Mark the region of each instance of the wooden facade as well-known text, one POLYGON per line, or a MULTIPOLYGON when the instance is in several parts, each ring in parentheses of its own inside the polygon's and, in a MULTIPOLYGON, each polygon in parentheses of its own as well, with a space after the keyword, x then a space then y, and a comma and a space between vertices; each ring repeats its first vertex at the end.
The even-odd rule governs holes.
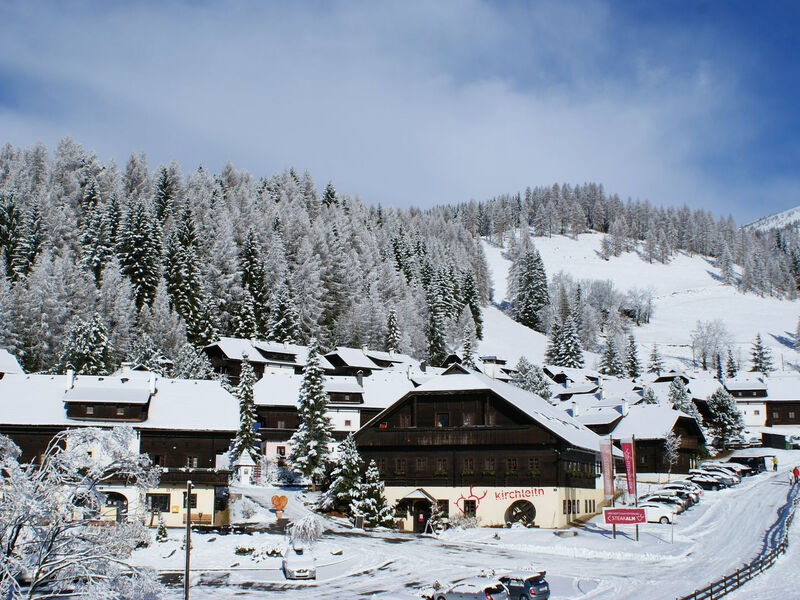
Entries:
POLYGON ((800 424, 800 399, 794 402, 790 401, 766 401, 766 426, 770 427, 778 425, 796 425, 800 424))
POLYGON ((133 423, 147 421, 149 406, 146 404, 131 404, 121 403, 117 404, 109 402, 98 403, 78 402, 68 402, 66 406, 67 417, 71 419, 90 421, 116 421, 122 423, 133 423))
POLYGON ((528 485, 560 487, 594 488, 599 471, 598 457, 595 452, 574 447, 558 437, 527 414, 491 391, 458 391, 448 392, 411 392, 356 434, 357 445, 366 464, 375 461, 387 486, 511 486, 528 485))

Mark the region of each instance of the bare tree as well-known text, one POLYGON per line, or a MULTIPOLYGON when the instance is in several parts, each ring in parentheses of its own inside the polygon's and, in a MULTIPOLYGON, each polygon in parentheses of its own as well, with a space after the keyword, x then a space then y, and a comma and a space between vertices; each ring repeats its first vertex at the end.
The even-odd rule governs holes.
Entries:
POLYGON ((712 361, 715 357, 724 355, 731 344, 731 337, 724 324, 719 318, 714 320, 703 322, 698 321, 695 330, 692 332, 691 339, 693 354, 695 360, 700 359, 702 370, 707 370, 712 361))
POLYGON ((664 460, 667 464, 669 468, 669 473, 671 473, 673 467, 678 462, 681 439, 680 435, 676 436, 674 431, 670 431, 665 438, 664 443, 664 460))

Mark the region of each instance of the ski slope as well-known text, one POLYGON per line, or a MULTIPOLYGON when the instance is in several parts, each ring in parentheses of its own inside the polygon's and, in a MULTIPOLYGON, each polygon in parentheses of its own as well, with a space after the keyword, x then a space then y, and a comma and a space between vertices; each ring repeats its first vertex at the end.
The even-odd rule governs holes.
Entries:
MULTIPOLYGON (((688 366, 692 360, 691 335, 698 321, 721 319, 731 335, 735 356, 746 369, 751 344, 758 332, 771 349, 778 369, 793 370, 798 368, 800 356, 792 347, 800 306, 799 302, 739 293, 735 288, 722 284, 712 261, 705 257, 680 253, 668 264, 648 263, 633 251, 604 261, 599 253, 602 234, 581 234, 575 239, 566 236, 536 237, 532 239, 541 255, 549 278, 562 270, 576 279, 610 279, 621 293, 635 288, 651 290, 654 297, 653 316, 650 323, 633 329, 644 360, 654 344, 658 344, 668 366, 688 366)), ((515 323, 495 307, 486 309, 485 339, 479 347, 481 353, 508 357, 511 364, 513 358, 523 354, 535 362, 541 361, 546 345, 545 337, 515 323)), ((505 256, 505 250, 484 241, 484 250, 492 277, 495 305, 501 305, 506 299, 506 279, 510 262, 505 256)), ((594 366, 589 355, 586 366, 594 366)))

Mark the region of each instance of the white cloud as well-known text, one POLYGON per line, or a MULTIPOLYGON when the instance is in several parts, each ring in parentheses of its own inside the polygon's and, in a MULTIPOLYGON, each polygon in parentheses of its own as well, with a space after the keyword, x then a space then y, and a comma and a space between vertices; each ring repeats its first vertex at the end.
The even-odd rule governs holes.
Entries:
MULTIPOLYGON (((684 60, 677 69, 670 56, 631 48, 630 57, 620 53, 612 36, 619 27, 603 4, 563 7, 559 2, 503 13, 487 3, 387 3, 377 15, 372 4, 325 4, 312 9, 283 5, 153 5, 66 14, 58 4, 46 15, 25 4, 0 13, 0 34, 0 67, 44 84, 52 100, 0 111, 0 132, 15 143, 28 144, 40 138, 50 144, 67 132, 99 154, 123 162, 130 151, 145 150, 153 164, 175 157, 188 169, 200 163, 215 170, 228 160, 261 175, 292 165, 309 169, 319 184, 332 178, 338 189, 376 203, 428 205, 483 197, 556 181, 599 181, 612 191, 657 202, 709 208, 748 218, 758 213, 746 205, 747 190, 716 178, 697 167, 709 156, 747 140, 752 131, 741 123, 734 129, 727 121, 736 110, 737 80, 707 60, 684 60)), ((764 195, 797 189, 797 181, 760 182, 764 195)))

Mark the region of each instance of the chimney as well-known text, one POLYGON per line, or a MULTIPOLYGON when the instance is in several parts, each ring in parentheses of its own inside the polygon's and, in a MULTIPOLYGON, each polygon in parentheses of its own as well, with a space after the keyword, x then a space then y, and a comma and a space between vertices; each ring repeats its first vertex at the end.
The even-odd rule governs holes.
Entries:
POLYGON ((122 362, 120 365, 120 370, 123 374, 124 373, 131 371, 135 363, 131 362, 122 362))
POLYGON ((576 419, 580 412, 579 409, 577 402, 573 400, 572 405, 572 417, 576 419))
POLYGON ((362 370, 358 370, 356 374, 357 381, 359 386, 363 388, 363 378, 364 374, 362 370))
POLYGON ((407 368, 407 377, 410 381, 412 377, 411 372, 412 374, 412 365, 409 364, 407 368))
POLYGON ((151 396, 155 394, 156 388, 156 374, 151 372, 149 375, 149 392, 151 396))
POLYGON ((283 342, 284 348, 288 350, 289 346, 289 342, 287 341, 286 341, 283 342))
POLYGON ((422 373, 426 372, 427 366, 427 362, 424 360, 420 362, 420 369, 422 373))
POLYGON ((365 354, 367 354, 368 350, 368 346, 367 345, 363 345, 362 348, 362 352, 365 354))
POLYGON ((622 414, 623 417, 628 415, 629 411, 629 404, 627 400, 622 400, 621 406, 622 414))
POLYGON ((74 387, 75 379, 75 372, 73 369, 69 368, 66 372, 67 382, 67 391, 73 388, 74 387))

